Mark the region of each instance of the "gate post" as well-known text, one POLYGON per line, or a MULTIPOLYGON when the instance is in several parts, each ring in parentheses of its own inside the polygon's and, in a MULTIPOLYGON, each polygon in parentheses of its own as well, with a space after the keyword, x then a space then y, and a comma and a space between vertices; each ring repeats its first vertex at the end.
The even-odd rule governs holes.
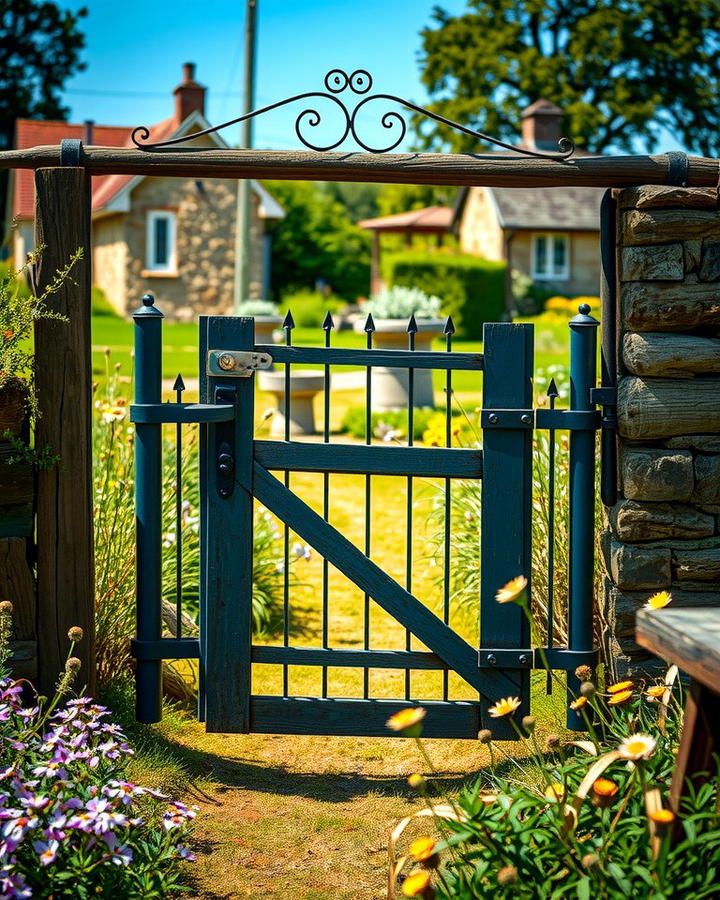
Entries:
POLYGON ((515 576, 524 575, 528 580, 528 597, 531 587, 533 390, 532 386, 534 326, 530 324, 485 323, 483 333, 484 368, 483 377, 483 464, 481 524, 480 664, 483 668, 487 689, 481 699, 481 721, 483 729, 492 723, 493 738, 515 740, 518 735, 506 719, 490 720, 487 708, 503 697, 518 696, 521 701, 519 716, 529 714, 531 655, 519 652, 530 647, 529 626, 522 609, 511 603, 500 606, 495 599, 497 591, 515 576), (518 650, 513 669, 493 668, 493 653, 487 654, 488 648, 518 650))
MULTIPOLYGON (((135 449, 136 478, 135 489, 136 517, 136 632, 138 641, 158 641, 162 635, 162 424, 137 422, 136 426, 135 449)), ((142 297, 143 305, 133 313, 135 338, 135 404, 160 404, 162 388, 162 312, 154 306, 154 296, 147 294, 142 297)), ((138 658, 136 664, 136 719, 143 723, 160 722, 162 709, 162 660, 138 658)))
MULTIPOLYGON (((573 651, 593 651, 593 604, 595 520, 595 485, 596 431, 593 423, 582 429, 571 429, 569 439, 569 514, 570 522, 568 618, 569 649, 573 651)), ((579 306, 579 314, 570 321, 570 379, 571 385, 570 410, 590 414, 596 409, 591 399, 591 391, 596 384, 598 320, 589 315, 590 308, 586 303, 579 306)), ((578 695, 580 683, 572 670, 567 675, 569 701, 578 695)), ((579 730, 585 730, 585 724, 577 712, 568 709, 567 726, 579 730)))

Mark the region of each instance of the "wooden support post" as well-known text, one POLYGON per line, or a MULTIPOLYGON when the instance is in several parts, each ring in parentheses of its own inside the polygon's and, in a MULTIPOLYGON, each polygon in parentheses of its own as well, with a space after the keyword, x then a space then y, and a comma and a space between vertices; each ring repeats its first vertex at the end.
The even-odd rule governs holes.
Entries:
POLYGON ((45 247, 33 273, 37 292, 41 293, 80 247, 84 253, 61 289, 48 298, 48 307, 68 317, 68 323, 42 319, 35 325, 36 381, 40 413, 35 438, 39 447, 49 444, 61 460, 57 466, 39 473, 37 500, 37 564, 39 665, 38 686, 42 693, 52 692, 69 647, 67 632, 72 625, 82 626, 86 637, 75 649, 83 664, 78 681, 92 694, 95 687, 94 630, 94 575, 91 434, 91 298, 90 175, 80 167, 38 169, 36 173, 36 206, 35 245, 45 247))

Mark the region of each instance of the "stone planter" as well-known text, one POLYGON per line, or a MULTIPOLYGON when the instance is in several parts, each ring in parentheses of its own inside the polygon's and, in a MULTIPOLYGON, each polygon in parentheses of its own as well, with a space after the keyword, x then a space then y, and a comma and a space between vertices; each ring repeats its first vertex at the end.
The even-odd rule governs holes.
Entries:
POLYGON ((19 378, 13 377, 0 384, 0 440, 4 440, 3 435, 9 431, 13 437, 20 437, 27 414, 28 388, 26 382, 19 378))
MULTIPOLYGON (((372 405, 374 410, 380 411, 406 409, 409 403, 408 376, 408 369, 378 366, 372 368, 372 405)), ((373 335, 373 347, 382 350, 407 350, 409 345, 407 329, 407 319, 375 319, 376 330, 373 335)), ((431 369, 416 369, 414 372, 413 403, 414 408, 434 407, 434 398, 431 369)), ((445 322, 440 319, 417 319, 418 331, 415 337, 415 349, 420 350, 430 350, 433 340, 442 335, 445 322)), ((364 331, 364 320, 355 322, 354 330, 360 332, 364 331)))
MULTIPOLYGON (((324 388, 324 376, 322 372, 311 370, 291 370, 290 383, 290 435, 312 434, 316 433, 313 403, 315 395, 324 388)), ((285 371, 266 370, 258 372, 258 384, 259 390, 274 394, 277 404, 277 409, 271 423, 270 434, 275 437, 285 437, 285 371)))
POLYGON ((273 332, 282 326, 283 318, 279 316, 266 315, 268 316, 254 316, 255 330, 255 344, 272 344, 274 340, 273 332))

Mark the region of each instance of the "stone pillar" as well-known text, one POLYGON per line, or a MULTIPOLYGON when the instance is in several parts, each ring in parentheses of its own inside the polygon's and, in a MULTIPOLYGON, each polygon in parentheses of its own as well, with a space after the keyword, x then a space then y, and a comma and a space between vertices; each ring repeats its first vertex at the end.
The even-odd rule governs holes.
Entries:
POLYGON ((619 500, 608 513, 603 545, 607 571, 606 596, 610 659, 615 659, 618 676, 643 667, 646 657, 633 641, 635 612, 654 591, 671 590, 674 605, 720 605, 720 210, 716 190, 645 186, 618 192, 618 358, 619 500))

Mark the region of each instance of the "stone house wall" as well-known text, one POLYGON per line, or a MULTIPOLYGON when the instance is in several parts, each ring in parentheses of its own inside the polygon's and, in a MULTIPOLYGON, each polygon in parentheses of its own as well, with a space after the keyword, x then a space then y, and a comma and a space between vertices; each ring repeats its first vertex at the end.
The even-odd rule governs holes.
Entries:
POLYGON ((124 215, 120 213, 110 216, 103 216, 93 221, 92 247, 93 261, 93 281, 104 293, 107 299, 120 315, 124 315, 127 308, 126 270, 127 262, 127 246, 125 240, 124 215))
POLYGON ((614 624, 610 632, 610 657, 616 660, 619 675, 641 667, 647 657, 633 641, 635 613, 654 591, 671 590, 674 606, 720 605, 720 211, 717 191, 666 187, 641 187, 618 192, 618 362, 619 500, 608 512, 608 527, 602 539, 608 577, 606 583, 606 620, 614 624))

